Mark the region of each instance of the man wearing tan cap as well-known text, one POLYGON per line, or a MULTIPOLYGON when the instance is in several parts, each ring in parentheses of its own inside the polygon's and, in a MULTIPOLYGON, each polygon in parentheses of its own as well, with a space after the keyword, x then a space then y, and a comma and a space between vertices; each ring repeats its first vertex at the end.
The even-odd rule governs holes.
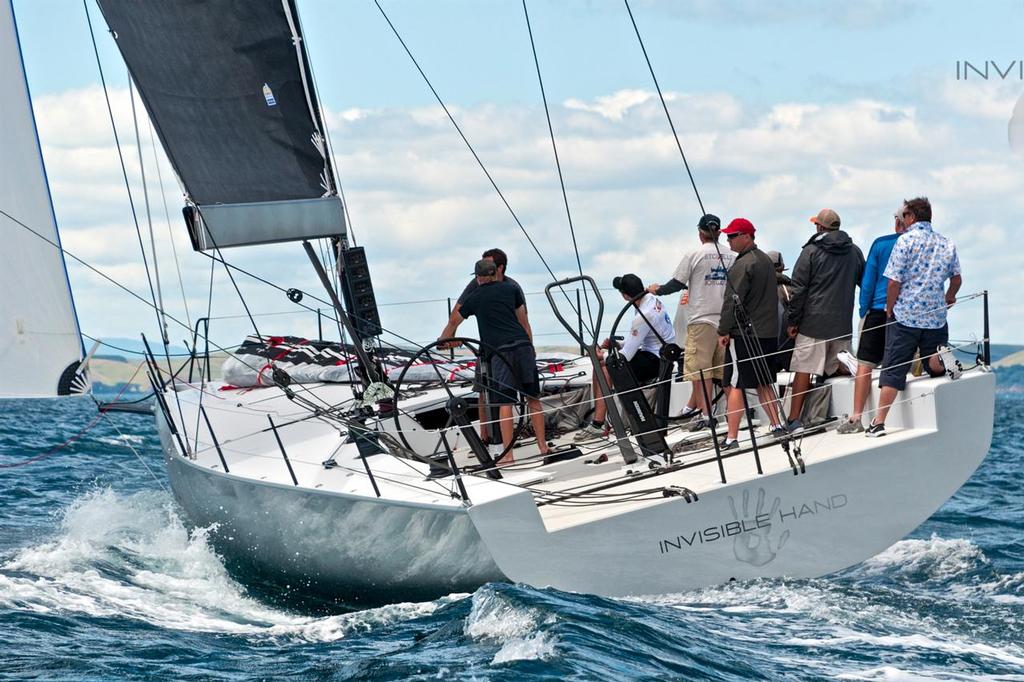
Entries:
POLYGON ((787 426, 792 433, 803 429, 801 414, 811 375, 828 376, 834 374, 839 367, 838 353, 851 348, 853 310, 855 289, 860 283, 864 268, 864 259, 861 251, 841 228, 840 216, 833 210, 826 207, 810 219, 817 230, 804 246, 793 269, 791 298, 787 307, 787 333, 796 340, 790 368, 795 374, 792 387, 792 402, 787 426))

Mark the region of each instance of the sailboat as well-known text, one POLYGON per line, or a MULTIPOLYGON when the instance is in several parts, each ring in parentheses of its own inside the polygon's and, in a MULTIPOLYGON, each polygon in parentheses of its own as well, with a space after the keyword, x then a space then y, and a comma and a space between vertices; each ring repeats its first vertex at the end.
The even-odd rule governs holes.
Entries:
MULTIPOLYGON (((836 417, 853 399, 850 379, 830 379, 830 417, 798 438, 767 437, 748 412, 741 448, 722 453, 715 439, 677 427, 665 406, 685 403, 689 387, 667 370, 654 388, 602 385, 613 431, 608 438, 583 447, 574 443, 572 427, 552 437, 552 452, 543 457, 535 440, 522 437, 512 466, 496 468, 494 453, 478 432, 475 382, 466 360, 448 356, 434 344, 411 350, 390 366, 364 253, 347 245, 345 212, 294 1, 247 3, 242 14, 230 3, 98 1, 188 199, 182 213, 194 248, 222 258, 227 249, 299 241, 322 283, 348 343, 324 344, 258 335, 231 353, 237 369, 250 369, 253 379, 242 388, 206 376, 202 335, 198 330, 192 359, 199 376, 165 375, 152 353, 148 370, 157 398, 157 426, 173 493, 191 524, 216 529, 211 538, 225 557, 283 582, 351 601, 378 602, 429 597, 474 588, 488 581, 513 581, 613 596, 663 593, 752 578, 821 576, 858 563, 901 539, 942 505, 981 464, 991 441, 995 379, 989 367, 987 321, 979 359, 959 379, 915 377, 889 415, 890 437, 874 440, 836 435, 836 417), (349 381, 293 378, 316 367, 345 367, 349 381), (311 241, 329 239, 331 257, 321 258, 311 241)), ((595 282, 582 273, 547 285, 548 301, 571 334, 580 327, 563 311, 565 286, 583 286, 596 307, 597 321, 579 357, 556 359, 545 367, 546 406, 587 402, 566 397, 566 390, 589 386, 603 320, 614 319, 611 335, 631 306, 607 310, 595 282)), ((311 293, 291 290, 288 296, 297 303, 311 293)))
POLYGON ((5 293, 0 316, 0 398, 42 398, 87 393, 90 389, 86 366, 86 357, 62 251, 23 63, 12 3, 0 2, 0 122, 0 233, 3 237, 3 248, 0 252, 0 289, 5 293))

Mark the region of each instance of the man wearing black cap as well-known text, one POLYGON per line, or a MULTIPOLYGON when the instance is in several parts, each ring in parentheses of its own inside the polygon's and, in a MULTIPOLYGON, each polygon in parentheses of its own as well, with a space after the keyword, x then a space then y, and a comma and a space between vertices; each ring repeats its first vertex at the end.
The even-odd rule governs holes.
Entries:
MULTIPOLYGON (((629 332, 621 345, 621 354, 629 363, 631 371, 638 382, 642 384, 657 379, 660 367, 660 350, 663 343, 675 342, 675 334, 670 317, 659 300, 645 291, 642 281, 637 275, 630 273, 613 279, 613 287, 620 292, 624 300, 629 301, 641 294, 645 294, 634 303, 637 311, 631 323, 629 332)), ((579 430, 574 438, 575 442, 583 442, 604 437, 604 421, 607 409, 596 377, 593 381, 595 409, 592 423, 579 430)), ((611 385, 611 379, 603 363, 601 369, 611 385)), ((605 348, 609 347, 613 340, 607 339, 604 343, 605 348)))
MULTIPOLYGON (((693 413, 702 412, 702 417, 690 429, 694 431, 707 427, 711 417, 711 411, 705 403, 705 395, 712 395, 712 379, 722 379, 725 349, 718 344, 717 332, 722 306, 727 272, 735 260, 735 254, 719 246, 720 219, 712 214, 704 214, 698 223, 697 230, 700 246, 684 255, 670 280, 663 285, 651 284, 647 291, 658 296, 672 294, 689 287, 689 293, 685 309, 681 299, 676 316, 687 315, 684 364, 684 379, 692 382, 691 397, 697 407, 693 413), (701 371, 705 382, 701 383, 701 371)), ((689 416, 688 410, 681 415, 689 416)))
POLYGON ((531 329, 526 312, 524 297, 521 290, 510 282, 497 280, 497 269, 494 260, 484 258, 476 262, 474 273, 478 287, 468 295, 451 317, 439 338, 444 339, 454 336, 459 324, 476 314, 484 354, 491 363, 490 390, 490 403, 499 405, 500 428, 505 455, 497 464, 504 465, 513 462, 511 451, 513 435, 513 405, 521 394, 526 397, 529 412, 541 455, 547 455, 548 449, 545 434, 544 416, 539 398, 540 386, 531 329))

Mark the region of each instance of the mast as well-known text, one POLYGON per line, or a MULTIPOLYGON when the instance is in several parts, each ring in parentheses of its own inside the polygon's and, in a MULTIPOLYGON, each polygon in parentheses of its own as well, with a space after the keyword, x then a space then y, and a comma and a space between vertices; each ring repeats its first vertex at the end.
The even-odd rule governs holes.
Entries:
POLYGON ((89 388, 83 365, 85 353, 62 251, 21 52, 12 2, 0 0, 0 118, 0 233, 4 241, 0 254, 0 290, 4 299, 0 311, 0 397, 47 397, 87 392, 89 388))

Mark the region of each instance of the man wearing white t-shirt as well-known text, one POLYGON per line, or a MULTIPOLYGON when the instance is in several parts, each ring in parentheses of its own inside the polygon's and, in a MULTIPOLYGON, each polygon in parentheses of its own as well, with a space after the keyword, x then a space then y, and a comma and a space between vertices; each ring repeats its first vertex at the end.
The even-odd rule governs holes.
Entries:
POLYGON ((658 296, 674 293, 688 287, 689 294, 685 312, 688 316, 684 362, 684 379, 692 382, 692 392, 703 417, 693 425, 692 431, 707 427, 712 413, 704 396, 712 393, 712 379, 722 379, 725 349, 719 345, 717 332, 726 284, 726 273, 735 260, 735 253, 719 248, 720 219, 716 216, 706 213, 698 223, 699 246, 684 255, 668 283, 662 285, 652 284, 647 291, 658 296), (701 370, 704 374, 704 384, 701 383, 701 370))
MULTIPOLYGON (((613 285, 627 302, 643 292, 645 294, 634 303, 636 312, 621 346, 621 354, 628 362, 631 370, 638 383, 643 384, 654 380, 658 377, 660 366, 660 351, 663 343, 672 343, 676 340, 672 322, 660 301, 655 297, 645 293, 642 282, 636 274, 627 274, 613 279, 613 285)), ((607 410, 598 382, 595 377, 593 384, 595 407, 592 423, 579 430, 573 440, 580 442, 601 438, 604 434, 604 420, 607 410)), ((610 384, 612 380, 602 362, 601 368, 610 384)), ((604 344, 605 349, 614 341, 609 338, 604 344)))

